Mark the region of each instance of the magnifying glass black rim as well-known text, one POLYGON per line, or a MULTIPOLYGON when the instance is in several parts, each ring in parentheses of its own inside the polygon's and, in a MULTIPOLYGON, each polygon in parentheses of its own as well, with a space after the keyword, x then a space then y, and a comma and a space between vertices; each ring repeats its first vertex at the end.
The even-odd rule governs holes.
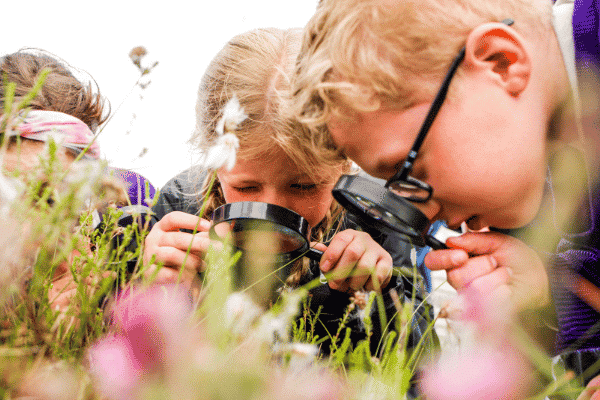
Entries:
POLYGON ((213 215, 213 226, 219 223, 234 220, 246 219, 257 220, 267 220, 274 223, 292 230, 298 233, 304 241, 308 243, 307 238, 311 228, 307 221, 301 216, 293 211, 281 206, 273 204, 261 202, 244 201, 240 202, 228 203, 221 206, 214 210, 213 215))
POLYGON ((333 197, 347 210, 375 227, 382 230, 389 229, 407 236, 417 245, 423 242, 430 226, 430 221, 423 213, 409 202, 373 180, 356 175, 342 175, 333 189, 333 197), (384 219, 378 219, 365 212, 363 207, 359 206, 357 197, 363 198, 375 204, 379 210, 387 212, 399 220, 403 224, 394 224, 384 219))
MULTIPOLYGON (((295 212, 284 207, 268 203, 260 202, 245 201, 241 202, 229 203, 216 208, 213 213, 213 222, 210 231, 210 237, 218 239, 214 229, 217 224, 234 220, 267 221, 291 230, 299 235, 298 238, 302 244, 296 249, 289 252, 275 254, 272 262, 285 264, 300 257, 305 256, 313 260, 318 261, 322 258, 323 252, 310 247, 308 236, 311 230, 311 228, 306 219, 295 212)), ((247 253, 248 250, 239 249, 247 253)))

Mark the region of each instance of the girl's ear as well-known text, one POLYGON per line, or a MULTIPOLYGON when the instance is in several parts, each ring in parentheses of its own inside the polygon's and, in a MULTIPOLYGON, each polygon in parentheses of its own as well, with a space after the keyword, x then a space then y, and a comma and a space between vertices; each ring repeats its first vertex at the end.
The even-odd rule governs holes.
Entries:
POLYGON ((494 80, 512 96, 519 96, 527 86, 531 73, 531 58, 524 44, 524 40, 513 28, 502 23, 487 23, 479 26, 470 33, 467 39, 466 46, 465 63, 474 69, 488 72, 490 77, 494 80))

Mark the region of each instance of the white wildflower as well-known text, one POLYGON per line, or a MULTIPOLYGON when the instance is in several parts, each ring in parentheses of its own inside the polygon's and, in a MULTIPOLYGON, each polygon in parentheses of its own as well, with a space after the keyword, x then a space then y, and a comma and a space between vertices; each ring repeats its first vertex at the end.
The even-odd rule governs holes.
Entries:
POLYGON ((240 106, 237 96, 234 95, 226 104, 223 110, 223 116, 218 122, 215 129, 218 134, 218 137, 214 145, 209 148, 204 154, 202 164, 207 169, 216 170, 224 166, 229 172, 235 165, 237 151, 239 147, 239 140, 233 132, 236 130, 238 125, 248 117, 240 106))
POLYGON ((243 108, 240 107, 239 100, 235 94, 226 104, 223 110, 223 117, 219 120, 215 129, 218 134, 221 135, 232 132, 236 130, 238 125, 245 120, 248 116, 244 112, 243 108))
POLYGON ((257 331, 260 337, 266 342, 276 342, 281 341, 285 342, 289 341, 290 328, 293 320, 300 311, 300 304, 302 300, 306 295, 305 291, 299 290, 295 290, 291 292, 286 292, 282 294, 283 303, 279 309, 276 315, 273 309, 266 313, 262 316, 257 331))
POLYGON ((225 314, 227 326, 235 333, 240 334, 247 331, 258 317, 262 314, 262 309, 246 294, 239 292, 235 292, 228 296, 225 305, 226 314, 225 314))
POLYGON ((20 181, 8 177, 1 173, 0 174, 0 214, 4 216, 8 215, 13 203, 14 203, 19 196, 23 186, 20 181))
POLYGON ((319 353, 319 348, 314 344, 295 342, 290 343, 277 343, 273 346, 272 350, 274 354, 282 356, 288 356, 289 369, 296 370, 302 369, 312 364, 316 359, 319 353))
POLYGON ((233 133, 228 133, 219 137, 214 145, 208 149, 203 158, 202 165, 207 169, 216 170, 224 166, 226 170, 230 171, 235 166, 237 150, 239 147, 239 139, 233 133))
POLYGON ((463 317, 466 305, 467 304, 464 295, 458 295, 454 297, 446 300, 442 303, 438 318, 446 318, 452 320, 459 320, 463 317))
POLYGON ((316 345, 307 343, 296 343, 290 343, 290 349, 293 354, 302 357, 316 357, 319 351, 319 349, 316 345))
POLYGON ((90 159, 82 159, 76 163, 72 164, 64 178, 53 194, 54 200, 60 202, 65 198, 69 198, 69 205, 72 210, 78 210, 81 212, 94 207, 94 203, 98 200, 98 195, 105 172, 104 165, 96 160, 90 159))

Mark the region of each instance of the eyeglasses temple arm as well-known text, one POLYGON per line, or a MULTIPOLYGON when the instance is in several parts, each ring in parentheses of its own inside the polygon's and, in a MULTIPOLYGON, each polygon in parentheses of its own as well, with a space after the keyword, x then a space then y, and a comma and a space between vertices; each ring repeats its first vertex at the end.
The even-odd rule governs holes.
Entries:
POLYGON ((419 150, 445 99, 447 95, 450 83, 461 62, 464 60, 466 50, 464 46, 454 60, 431 106, 412 147, 398 172, 386 184, 386 188, 390 182, 398 180, 404 180, 408 177, 419 150))
MULTIPOLYGON (((403 163, 400 169, 392 178, 388 180, 385 186, 388 187, 391 182, 401 180, 406 180, 413 166, 414 161, 422 144, 442 105, 447 95, 450 83, 460 64, 465 59, 466 47, 463 47, 454 60, 430 108, 423 124, 412 147, 403 163)), ((501 22, 509 26, 513 24, 514 20, 507 18, 501 22)))

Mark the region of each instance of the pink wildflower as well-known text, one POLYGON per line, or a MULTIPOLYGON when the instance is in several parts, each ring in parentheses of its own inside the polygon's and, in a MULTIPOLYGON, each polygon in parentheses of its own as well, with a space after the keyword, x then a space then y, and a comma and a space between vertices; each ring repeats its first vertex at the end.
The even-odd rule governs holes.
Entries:
POLYGON ((493 298, 484 296, 479 292, 470 288, 466 288, 461 294, 463 296, 463 311, 460 317, 464 322, 469 322, 473 323, 481 334, 487 337, 491 334, 496 337, 503 337, 510 336, 510 327, 515 320, 512 307, 511 308, 509 297, 503 297, 497 296, 493 298))
POLYGON ((99 392, 111 399, 127 399, 133 398, 143 372, 142 367, 136 359, 131 348, 130 342, 124 336, 118 335, 107 337, 94 344, 88 351, 88 357, 90 365, 90 371, 95 380, 96 386, 99 392))
POLYGON ((351 398, 349 389, 342 381, 329 370, 315 366, 304 369, 280 370, 274 371, 273 376, 269 383, 269 393, 266 394, 265 398, 284 400, 334 400, 347 398, 351 398))
POLYGON ((155 286, 147 290, 139 292, 132 289, 118 298, 113 308, 112 317, 116 332, 93 345, 88 352, 90 370, 101 393, 111 399, 131 398, 145 379, 150 376, 164 374, 177 359, 177 354, 181 354, 182 346, 190 343, 189 338, 190 331, 187 325, 187 320, 191 310, 190 301, 183 289, 177 290, 173 287, 165 286, 155 286))
POLYGON ((421 387, 426 399, 433 400, 440 399, 447 400, 462 399, 479 400, 518 399, 526 397, 533 378, 532 367, 529 361, 514 344, 514 331, 510 329, 514 324, 514 317, 507 296, 486 297, 474 290, 468 288, 461 292, 461 311, 454 316, 459 320, 466 323, 465 328, 469 328, 474 335, 467 336, 468 340, 462 344, 460 351, 443 354, 438 360, 425 367, 421 387))
POLYGON ((481 344, 473 348, 441 357, 437 362, 425 368, 421 384, 421 389, 427 400, 485 400, 516 399, 525 398, 531 381, 531 371, 526 360, 517 352, 508 348, 499 348, 485 344, 481 344))

